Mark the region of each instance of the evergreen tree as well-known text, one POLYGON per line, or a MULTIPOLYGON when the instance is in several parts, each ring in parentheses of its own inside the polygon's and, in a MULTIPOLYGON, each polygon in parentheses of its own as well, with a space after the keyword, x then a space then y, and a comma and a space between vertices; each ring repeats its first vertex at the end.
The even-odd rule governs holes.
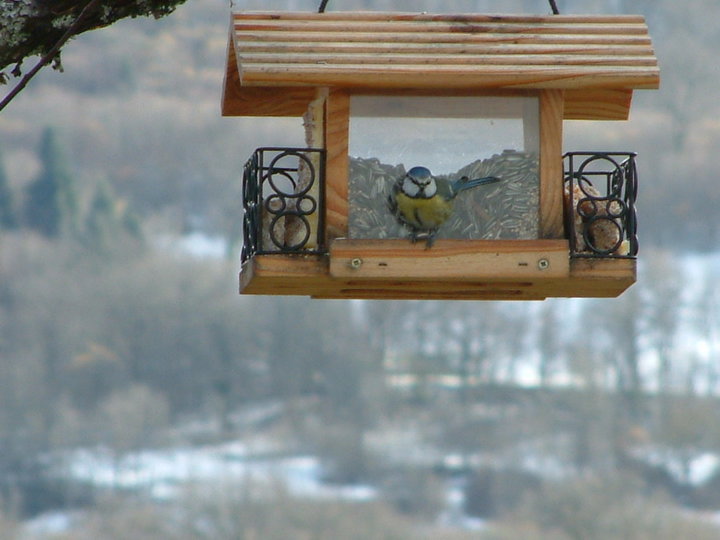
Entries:
POLYGON ((56 132, 53 128, 46 128, 42 137, 39 153, 42 168, 39 176, 28 187, 25 210, 25 219, 28 226, 51 238, 55 238, 68 233, 73 234, 77 232, 77 225, 78 203, 73 179, 69 172, 56 132))
POLYGON ((85 236, 88 246, 99 251, 104 251, 108 249, 111 241, 112 232, 118 228, 116 214, 112 196, 110 192, 110 188, 106 182, 101 182, 98 186, 96 192, 89 209, 85 224, 85 236))
POLYGON ((14 197, 9 185, 1 152, 0 155, 0 230, 5 229, 14 229, 17 225, 17 217, 14 202, 14 197))
POLYGON ((85 221, 84 238, 88 247, 99 252, 107 252, 113 244, 117 244, 129 238, 140 240, 142 236, 140 221, 133 213, 129 211, 124 201, 118 199, 115 195, 110 184, 102 180, 98 185, 85 221))

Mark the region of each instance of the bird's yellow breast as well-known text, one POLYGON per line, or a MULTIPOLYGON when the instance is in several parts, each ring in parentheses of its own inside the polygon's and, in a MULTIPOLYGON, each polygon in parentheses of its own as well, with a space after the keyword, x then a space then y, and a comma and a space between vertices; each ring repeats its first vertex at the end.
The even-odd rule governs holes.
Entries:
POLYGON ((448 219, 452 213, 452 203, 440 196, 436 196, 431 198, 412 198, 401 192, 396 195, 397 210, 401 215, 402 219, 411 226, 418 229, 434 229, 438 227, 448 219))

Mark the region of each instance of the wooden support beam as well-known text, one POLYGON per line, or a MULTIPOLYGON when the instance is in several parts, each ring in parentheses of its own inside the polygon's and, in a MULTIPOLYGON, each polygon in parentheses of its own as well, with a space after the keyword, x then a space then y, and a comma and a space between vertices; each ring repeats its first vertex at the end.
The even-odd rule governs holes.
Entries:
POLYGON ((427 248, 424 242, 412 243, 405 240, 367 240, 335 239, 330 247, 330 275, 334 278, 363 279, 454 280, 510 280, 561 278, 569 276, 568 242, 564 240, 437 240, 431 248, 427 248))
POLYGON ((623 121, 628 119, 633 93, 632 89, 612 88, 589 88, 578 90, 565 90, 563 115, 565 120, 616 120, 623 121))
POLYGON ((563 174, 562 151, 562 127, 564 94, 562 90, 553 89, 540 91, 540 192, 539 237, 547 239, 558 239, 564 237, 563 205, 563 174))
POLYGON ((326 206, 326 238, 328 242, 337 237, 346 237, 348 228, 348 187, 349 165, 348 153, 349 135, 350 98, 347 92, 340 90, 331 90, 327 98, 326 105, 326 115, 325 148, 327 153, 325 202, 326 206))
POLYGON ((234 42, 231 34, 228 46, 227 68, 224 79, 221 112, 222 116, 302 116, 316 93, 315 89, 310 87, 248 87, 241 84, 234 42))
POLYGON ((302 295, 320 298, 393 299, 539 300, 549 297, 617 297, 636 281, 636 261, 632 259, 570 259, 569 264, 569 275, 562 277, 550 277, 544 278, 496 275, 491 278, 455 279, 439 278, 435 279, 383 278, 343 278, 330 276, 328 257, 306 255, 263 255, 254 257, 243 265, 240 276, 241 293, 264 295, 302 295))

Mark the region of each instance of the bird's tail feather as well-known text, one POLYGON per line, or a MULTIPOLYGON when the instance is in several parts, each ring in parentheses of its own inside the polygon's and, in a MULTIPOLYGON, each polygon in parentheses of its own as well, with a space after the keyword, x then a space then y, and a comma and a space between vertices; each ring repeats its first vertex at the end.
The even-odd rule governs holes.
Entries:
POLYGON ((454 196, 461 192, 465 190, 473 188, 481 185, 493 183, 497 182, 501 180, 500 178, 491 176, 479 178, 473 179, 468 179, 467 177, 463 177, 457 180, 452 183, 452 189, 454 196))

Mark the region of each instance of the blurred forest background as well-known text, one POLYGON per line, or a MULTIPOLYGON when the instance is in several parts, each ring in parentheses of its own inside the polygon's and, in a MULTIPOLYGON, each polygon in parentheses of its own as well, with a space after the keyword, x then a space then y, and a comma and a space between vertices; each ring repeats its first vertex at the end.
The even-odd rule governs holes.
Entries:
MULTIPOLYGON (((720 538, 720 259, 718 247, 720 191, 713 159, 720 144, 719 6, 715 0, 559 0, 562 13, 640 13, 646 16, 661 65, 661 91, 637 92, 628 123, 566 123, 565 150, 630 150, 639 152, 640 275, 638 283, 616 300, 548 300, 540 303, 315 301, 303 298, 238 297, 242 165, 257 146, 303 144, 299 119, 233 119, 218 115, 231 6, 218 0, 190 0, 164 20, 128 20, 73 40, 63 53, 64 74, 44 70, 0 117, 0 538, 222 538, 655 539, 720 538)), ((329 9, 548 13, 545 0, 485 1, 331 0, 329 9)), ((236 1, 232 9, 318 9, 315 0, 236 1)))

